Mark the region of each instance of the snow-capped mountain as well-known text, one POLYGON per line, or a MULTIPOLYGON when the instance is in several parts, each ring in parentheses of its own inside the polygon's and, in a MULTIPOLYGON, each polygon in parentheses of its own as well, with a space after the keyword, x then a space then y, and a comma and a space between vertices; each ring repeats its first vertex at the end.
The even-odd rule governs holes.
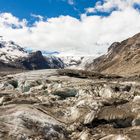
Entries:
POLYGON ((17 65, 13 67, 16 67, 24 69, 36 69, 55 68, 59 68, 78 69, 85 69, 85 66, 91 63, 92 63, 96 56, 60 56, 58 52, 51 52, 51 53, 47 51, 35 51, 31 49, 23 48, 14 42, 12 41, 7 41, 2 39, 2 37, 0 37, 0 62, 2 62, 9 65, 9 64, 13 66, 13 65, 17 65))
POLYGON ((2 39, 0 39, 0 60, 1 60, 8 63, 8 62, 15 61, 17 58, 22 57, 27 57, 28 55, 28 53, 21 47, 14 42, 12 41, 6 41, 2 39))
POLYGON ((17 69, 26 69, 30 70, 37 69, 50 69, 56 68, 54 69, 64 68, 64 64, 62 60, 58 57, 52 56, 53 55, 43 56, 41 51, 34 51, 30 52, 26 51, 26 50, 15 43, 16 42, 11 41, 7 41, 2 39, 2 37, 0 37, 0 70, 5 68, 6 69, 12 68, 17 69))
POLYGON ((92 63, 95 58, 95 56, 64 56, 60 57, 64 63, 65 64, 65 68, 72 69, 85 69, 85 66, 88 64, 92 63))

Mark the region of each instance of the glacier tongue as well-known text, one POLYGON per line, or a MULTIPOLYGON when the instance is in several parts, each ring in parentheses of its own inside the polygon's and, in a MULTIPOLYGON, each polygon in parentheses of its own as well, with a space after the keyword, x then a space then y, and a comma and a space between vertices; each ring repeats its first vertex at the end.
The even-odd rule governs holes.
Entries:
POLYGON ((95 58, 95 56, 64 56, 60 57, 64 63, 65 64, 65 68, 74 69, 85 69, 85 66, 90 63, 92 63, 95 58))

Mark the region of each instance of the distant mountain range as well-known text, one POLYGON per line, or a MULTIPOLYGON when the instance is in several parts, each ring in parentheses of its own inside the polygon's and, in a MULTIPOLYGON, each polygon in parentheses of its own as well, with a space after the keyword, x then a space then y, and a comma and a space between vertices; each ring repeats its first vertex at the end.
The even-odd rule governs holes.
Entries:
POLYGON ((10 68, 17 69, 25 69, 29 70, 38 69, 51 69, 55 68, 57 69, 61 68, 78 69, 84 69, 85 65, 90 63, 91 62, 92 62, 95 57, 93 56, 59 56, 59 52, 55 51, 53 52, 45 51, 47 50, 36 51, 30 48, 23 48, 12 41, 6 41, 2 39, 0 41, 0 69, 12 69, 10 68))
MULTIPOLYGON (((15 43, 16 42, 10 41, 4 41, 2 38, 0 41, 0 70, 17 69, 33 70, 34 69, 55 69, 64 68, 64 64, 60 58, 54 56, 48 55, 50 56, 43 56, 41 51, 31 52, 26 51, 26 50, 15 43)), ((43 53, 45 53, 44 51, 43 53)))
POLYGON ((58 52, 38 51, 34 51, 30 49, 25 49, 21 47, 12 41, 5 41, 1 39, 0 42, 0 70, 3 69, 23 69, 27 70, 40 69, 61 69, 65 68, 72 69, 82 69, 90 71, 97 71, 103 73, 111 74, 124 75, 135 75, 139 74, 140 76, 140 33, 132 37, 121 42, 116 42, 111 45, 108 49, 107 53, 99 57, 95 58, 95 56, 63 56, 57 55, 60 53, 58 52))

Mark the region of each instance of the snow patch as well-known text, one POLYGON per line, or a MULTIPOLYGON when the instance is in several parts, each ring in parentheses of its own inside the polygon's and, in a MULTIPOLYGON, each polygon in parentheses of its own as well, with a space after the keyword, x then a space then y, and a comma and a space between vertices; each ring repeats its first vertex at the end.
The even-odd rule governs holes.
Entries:
POLYGON ((66 68, 73 69, 85 69, 85 66, 88 64, 92 63, 95 58, 95 56, 63 56, 61 57, 60 57, 64 63, 66 68))
POLYGON ((25 49, 16 44, 12 41, 4 41, 2 38, 0 41, 0 60, 2 60, 7 63, 15 60, 16 59, 20 57, 27 57, 28 55, 28 53, 24 50, 25 49))

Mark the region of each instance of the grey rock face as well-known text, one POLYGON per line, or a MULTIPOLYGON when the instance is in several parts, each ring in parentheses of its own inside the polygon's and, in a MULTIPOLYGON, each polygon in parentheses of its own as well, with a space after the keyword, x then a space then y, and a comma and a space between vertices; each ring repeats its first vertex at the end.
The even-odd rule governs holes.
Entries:
POLYGON ((125 140, 139 140, 140 132, 140 84, 138 78, 127 78, 101 75, 89 73, 87 77, 87 72, 73 70, 72 75, 66 70, 51 70, 43 70, 26 72, 12 75, 3 76, 0 80, 0 139, 3 140, 70 140, 116 140, 120 139, 125 140))
POLYGON ((31 53, 27 56, 29 57, 26 57, 18 58, 15 62, 19 68, 30 70, 45 69, 55 68, 56 69, 60 68, 64 68, 64 65, 61 59, 54 57, 44 57, 41 52, 42 51, 38 51, 31 53))

